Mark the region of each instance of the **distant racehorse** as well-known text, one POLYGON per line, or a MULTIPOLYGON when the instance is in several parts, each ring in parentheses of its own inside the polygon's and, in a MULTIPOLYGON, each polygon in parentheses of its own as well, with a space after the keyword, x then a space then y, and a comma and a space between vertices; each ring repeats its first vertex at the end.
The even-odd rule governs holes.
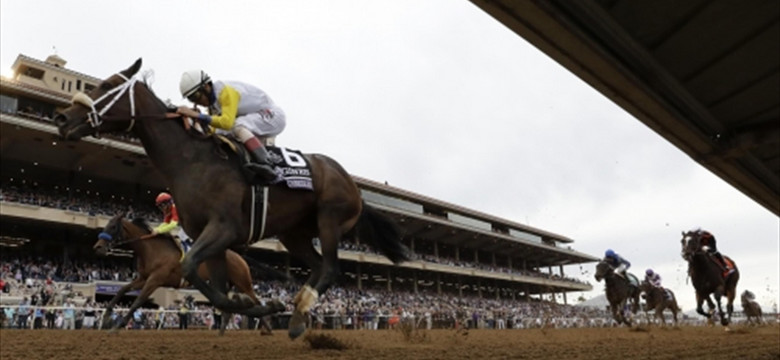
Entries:
POLYGON ((638 310, 640 291, 638 287, 638 281, 634 275, 626 273, 633 280, 631 281, 616 274, 613 267, 603 260, 597 263, 595 277, 598 282, 603 278, 606 284, 606 296, 613 314, 615 321, 631 326, 631 320, 625 316, 625 308, 630 302, 631 309, 631 313, 635 314, 638 310))
POLYGON ((668 309, 672 312, 675 326, 678 322, 677 315, 680 309, 677 303, 676 298, 672 291, 668 289, 656 287, 647 281, 642 281, 640 288, 644 295, 646 303, 645 311, 655 310, 655 317, 661 320, 662 324, 665 325, 665 318, 663 314, 664 310, 668 309))
POLYGON ((741 295, 741 303, 743 308, 743 312, 747 318, 748 323, 758 325, 762 324, 762 310, 759 304, 755 301, 755 297, 753 293, 747 290, 745 290, 741 295))
MULTIPOLYGON (((93 247, 97 254, 105 256, 110 249, 125 246, 133 250, 138 274, 132 281, 121 288, 108 304, 104 316, 105 325, 117 302, 128 292, 134 290, 141 290, 124 318, 118 323, 114 325, 114 329, 122 328, 132 317, 135 310, 148 300, 152 293, 159 287, 179 288, 182 284, 182 271, 180 261, 182 254, 180 248, 175 244, 173 239, 166 235, 150 235, 151 230, 145 220, 137 219, 130 221, 124 218, 124 213, 120 213, 111 219, 101 233, 100 237, 93 247)), ((244 259, 238 254, 229 250, 226 252, 228 281, 234 285, 239 291, 245 294, 255 302, 260 303, 253 290, 250 269, 244 259)), ((205 263, 198 268, 198 274, 204 279, 209 279, 209 273, 205 263)), ((222 316, 223 320, 220 329, 220 335, 224 334, 225 326, 230 316, 222 316)), ((265 325, 266 331, 270 331, 270 326, 265 325)))
POLYGON ((286 162, 310 169, 313 190, 292 189, 280 184, 267 187, 267 204, 256 210, 253 189, 242 171, 241 159, 236 153, 223 151, 223 146, 212 139, 198 139, 186 131, 181 117, 169 114, 166 104, 154 95, 150 88, 135 76, 142 64, 139 58, 131 67, 108 78, 87 94, 79 93, 73 97, 72 105, 55 116, 54 121, 64 139, 75 140, 102 132, 130 132, 139 138, 150 159, 163 176, 175 199, 183 228, 196 242, 182 261, 183 274, 216 308, 258 317, 284 310, 284 307, 256 305, 249 297, 241 296, 231 299, 225 295, 225 250, 242 248, 258 238, 277 237, 291 254, 305 262, 311 269, 311 276, 293 299, 296 306, 290 321, 289 336, 294 339, 303 333, 310 308, 335 281, 339 273, 338 244, 343 240, 355 240, 359 232, 361 242, 375 247, 395 264, 409 259, 408 249, 403 245, 398 227, 390 218, 363 202, 361 192, 347 171, 332 158, 318 154, 306 154, 286 162), (198 266, 207 261, 212 283, 207 283, 198 274, 198 266), (312 245, 315 237, 320 239, 321 253, 312 245), (261 216, 264 221, 254 221, 261 216))
POLYGON ((711 318, 714 306, 709 294, 714 294, 722 326, 728 325, 733 311, 733 303, 736 293, 736 288, 740 275, 735 262, 724 255, 724 259, 733 263, 734 271, 724 278, 722 266, 701 246, 701 236, 699 232, 694 231, 682 232, 681 244, 682 248, 682 257, 689 263, 689 272, 696 294, 697 305, 696 312, 708 318, 711 318), (728 301, 727 308, 728 316, 722 311, 721 297, 725 295, 728 301), (702 305, 706 299, 710 312, 704 312, 702 305))

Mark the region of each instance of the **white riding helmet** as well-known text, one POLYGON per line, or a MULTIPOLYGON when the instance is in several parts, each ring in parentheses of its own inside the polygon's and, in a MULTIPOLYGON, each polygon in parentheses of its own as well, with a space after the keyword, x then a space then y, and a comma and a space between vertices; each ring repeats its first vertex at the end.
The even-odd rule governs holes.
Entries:
POLYGON ((204 71, 200 70, 191 70, 183 73, 180 82, 180 91, 183 97, 187 97, 191 95, 207 83, 211 81, 210 77, 204 71))

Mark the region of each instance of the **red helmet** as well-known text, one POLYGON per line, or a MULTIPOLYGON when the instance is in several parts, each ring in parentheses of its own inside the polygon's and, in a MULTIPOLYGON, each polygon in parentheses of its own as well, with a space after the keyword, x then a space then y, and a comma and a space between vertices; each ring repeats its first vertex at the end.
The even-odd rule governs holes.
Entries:
POLYGON ((169 193, 165 192, 161 192, 156 198, 156 205, 158 206, 164 203, 173 201, 172 200, 172 196, 169 193))

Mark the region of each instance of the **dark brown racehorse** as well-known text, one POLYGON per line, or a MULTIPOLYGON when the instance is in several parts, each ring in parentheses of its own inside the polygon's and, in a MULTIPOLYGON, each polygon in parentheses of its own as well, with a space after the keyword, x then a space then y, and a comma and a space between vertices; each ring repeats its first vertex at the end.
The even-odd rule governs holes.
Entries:
POLYGON ((724 279, 722 266, 707 251, 702 248, 701 241, 701 234, 696 231, 682 232, 681 244, 682 248, 682 257, 689 263, 689 272, 696 294, 697 305, 696 312, 708 318, 711 318, 714 305, 709 295, 714 295, 722 326, 728 325, 733 311, 733 303, 736 293, 736 288, 740 275, 735 262, 725 256, 734 266, 734 271, 724 279), (721 307, 721 298, 724 294, 727 298, 727 318, 721 307), (702 306, 705 300, 707 301, 710 311, 705 313, 702 306))
POLYGON ((643 292, 646 303, 645 311, 655 310, 655 318, 660 319, 662 324, 666 326, 665 318, 663 313, 667 308, 672 312, 675 326, 678 324, 677 314, 681 311, 677 303, 676 298, 672 291, 668 289, 656 287, 644 279, 640 285, 640 290, 643 292), (668 292, 669 296, 665 293, 668 292))
MULTIPOLYGON (((182 284, 181 251, 172 238, 166 235, 150 235, 151 230, 146 222, 142 219, 136 219, 131 222, 124 218, 125 213, 120 213, 111 219, 103 230, 100 237, 93 247, 98 255, 104 256, 114 247, 125 246, 133 250, 136 263, 137 277, 121 288, 108 304, 104 316, 104 325, 108 321, 115 305, 128 291, 141 290, 122 321, 114 325, 113 329, 121 328, 129 321, 136 309, 146 302, 154 291, 160 287, 179 288, 182 284)), ((238 254, 229 250, 226 252, 228 281, 256 303, 260 303, 253 290, 250 269, 244 259, 238 254)), ((203 263, 198 270, 198 275, 205 280, 209 280, 209 271, 203 263)), ((225 326, 230 316, 224 316, 220 328, 220 335, 224 334, 225 326)), ((271 329, 266 325, 267 331, 271 329)))
MULTIPOLYGON (((214 306, 224 310, 260 317, 283 309, 277 301, 270 306, 258 306, 245 297, 229 299, 223 290, 210 285, 197 275, 198 266, 205 261, 209 264, 211 279, 224 279, 225 249, 245 247, 251 232, 251 189, 240 169, 238 156, 230 155, 226 161, 212 139, 198 140, 183 130, 181 119, 168 119, 166 106, 147 86, 134 77, 141 65, 141 58, 127 69, 106 79, 88 94, 78 93, 73 99, 73 104, 54 118, 63 138, 74 140, 101 132, 131 132, 140 139, 150 159, 165 178, 177 205, 183 228, 196 241, 182 262, 184 277, 206 296, 214 306)), ((359 232, 361 241, 377 248, 395 263, 408 260, 408 251, 401 241, 398 228, 389 218, 363 203, 360 191, 349 174, 334 160, 324 155, 310 154, 304 156, 311 166, 314 191, 293 190, 280 186, 269 186, 267 219, 264 237, 276 236, 293 256, 300 258, 312 269, 311 276, 294 298, 296 307, 290 322, 289 335, 294 339, 305 331, 306 314, 316 300, 336 279, 339 273, 337 251, 339 240, 355 239, 359 232), (312 246, 313 237, 319 237, 322 255, 312 246)))
MULTIPOLYGON (((597 264, 594 276, 597 281, 605 280, 606 286, 606 296, 615 321, 619 324, 623 323, 631 327, 631 319, 626 316, 626 306, 630 305, 630 312, 635 315, 638 310, 640 291, 638 286, 634 285, 627 279, 614 273, 614 267, 602 260, 597 264)), ((625 273, 637 283, 636 277, 629 273, 625 273)))

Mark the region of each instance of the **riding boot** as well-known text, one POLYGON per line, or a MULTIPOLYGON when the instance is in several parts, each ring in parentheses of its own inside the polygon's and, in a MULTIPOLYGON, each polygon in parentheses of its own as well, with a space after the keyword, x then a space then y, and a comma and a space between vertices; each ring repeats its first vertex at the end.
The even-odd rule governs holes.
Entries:
POLYGON ((269 183, 277 178, 277 174, 274 170, 269 160, 267 150, 262 145, 253 150, 249 150, 252 157, 255 162, 245 164, 245 168, 254 172, 259 179, 264 183, 269 183))

